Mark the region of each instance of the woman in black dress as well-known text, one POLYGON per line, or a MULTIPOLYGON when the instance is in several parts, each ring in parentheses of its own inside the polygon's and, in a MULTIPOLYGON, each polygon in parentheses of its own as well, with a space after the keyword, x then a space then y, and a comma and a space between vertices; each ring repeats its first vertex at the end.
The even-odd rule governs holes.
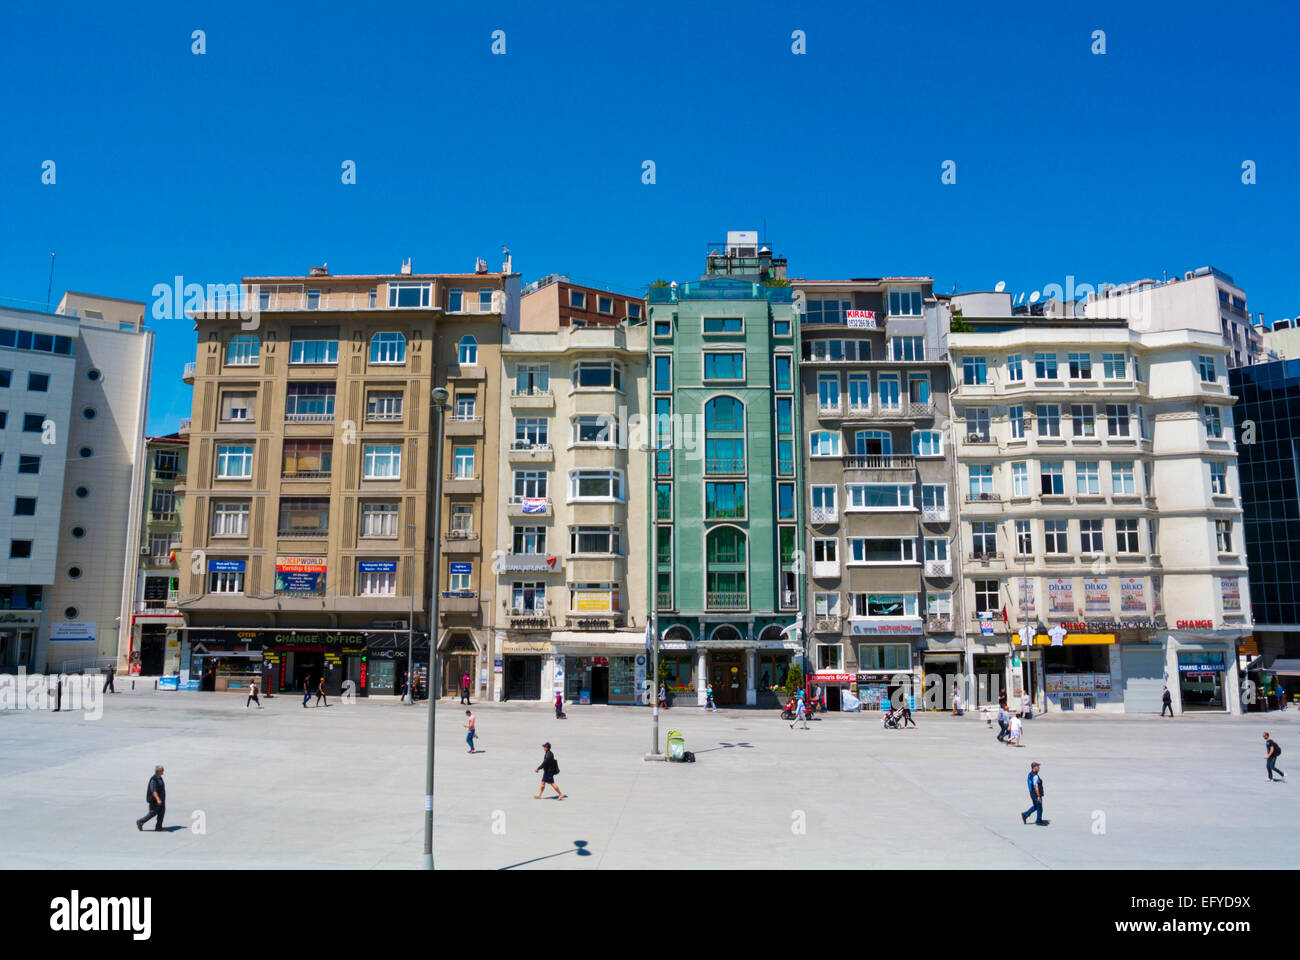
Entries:
POLYGON ((542 781, 538 792, 535 796, 536 799, 541 799, 546 785, 550 784, 557 794, 557 799, 563 799, 565 795, 555 782, 555 775, 559 773, 559 768, 551 749, 551 744, 548 742, 543 744, 544 756, 542 763, 534 772, 542 772, 542 781))

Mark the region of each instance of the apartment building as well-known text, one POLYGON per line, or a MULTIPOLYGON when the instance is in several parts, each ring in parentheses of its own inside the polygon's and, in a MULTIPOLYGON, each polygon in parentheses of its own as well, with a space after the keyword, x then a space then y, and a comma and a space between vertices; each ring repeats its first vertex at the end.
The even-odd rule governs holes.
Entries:
POLYGON ((1300 359, 1300 318, 1283 318, 1273 322, 1271 328, 1262 331, 1265 351, 1269 359, 1300 359))
POLYGON ((649 521, 651 593, 670 695, 702 703, 711 683, 718 705, 772 703, 771 689, 805 653, 798 631, 802 598, 800 532, 804 525, 799 444, 804 442, 798 376, 799 321, 783 258, 774 256, 753 231, 733 231, 707 254, 705 272, 700 280, 649 289, 649 371, 653 428, 649 473, 654 487, 654 509, 649 521))
POLYGON ((144 453, 144 476, 139 538, 139 553, 132 580, 134 593, 130 621, 131 640, 127 658, 127 668, 131 674, 144 676, 177 675, 180 668, 180 638, 184 620, 179 605, 182 538, 181 530, 184 513, 184 484, 187 473, 189 423, 187 419, 181 423, 179 432, 164 436, 146 438, 144 453), (181 478, 182 492, 176 490, 177 478, 181 478))
POLYGON ((1040 708, 1158 713, 1163 686, 1169 685, 1176 709, 1240 710, 1235 649, 1251 623, 1225 346, 1216 330, 1136 330, 1124 320, 1013 316, 1006 294, 952 296, 950 304, 966 332, 949 333, 961 511, 966 671, 978 702, 995 702, 998 689, 1028 693, 1040 708))
POLYGON ((643 703, 646 686, 646 568, 639 548, 648 507, 645 438, 647 343, 644 300, 551 277, 531 286, 522 298, 520 331, 508 331, 502 348, 499 491, 497 523, 495 632, 498 681, 492 695, 503 700, 551 700, 558 691, 570 705, 643 703))
POLYGON ((1210 265, 1187 271, 1179 278, 1157 280, 1146 278, 1090 294, 1082 305, 1085 316, 1096 319, 1123 319, 1134 330, 1141 332, 1161 332, 1188 329, 1201 331, 1219 337, 1227 352, 1227 366, 1233 368, 1267 361, 1262 324, 1257 324, 1248 309, 1246 292, 1226 273, 1210 265))
POLYGON ((143 329, 143 303, 68 291, 53 312, 0 309, 0 539, 0 670, 79 670, 101 666, 125 657, 130 631, 118 631, 129 615, 129 590, 123 588, 123 570, 134 569, 141 467, 153 334, 143 329))
POLYGON ((484 553, 496 539, 497 442, 484 427, 498 422, 500 346, 504 325, 518 325, 518 277, 507 263, 495 274, 479 259, 473 273, 415 274, 407 260, 398 274, 332 275, 323 266, 305 276, 245 277, 244 315, 233 314, 220 302, 194 315, 199 351, 185 378, 195 386, 188 467, 177 488, 186 494, 180 605, 187 619, 181 647, 181 680, 204 689, 236 688, 259 674, 270 689, 295 690, 324 676, 326 689, 338 691, 347 680, 359 695, 398 693, 412 668, 434 692, 455 690, 463 671, 471 674, 478 695, 491 683, 489 613, 493 593, 484 553), (479 536, 432 571, 430 508, 441 488, 444 532, 464 523, 479 536), (446 476, 436 478, 434 387, 446 387, 450 396, 440 431, 446 476), (438 644, 444 671, 428 685, 429 638, 438 644), (439 623, 429 624, 430 589, 439 591, 439 623), (413 641, 420 643, 411 662, 406 652, 413 641))
POLYGON ((873 710, 896 696, 921 696, 925 674, 957 674, 964 648, 954 615, 961 601, 953 554, 958 522, 951 501, 955 480, 949 422, 948 314, 937 304, 929 277, 891 277, 834 281, 793 280, 796 297, 802 304, 799 373, 806 438, 801 440, 808 526, 802 546, 808 562, 805 608, 810 614, 812 680, 826 690, 828 708, 838 710, 846 690, 873 710))

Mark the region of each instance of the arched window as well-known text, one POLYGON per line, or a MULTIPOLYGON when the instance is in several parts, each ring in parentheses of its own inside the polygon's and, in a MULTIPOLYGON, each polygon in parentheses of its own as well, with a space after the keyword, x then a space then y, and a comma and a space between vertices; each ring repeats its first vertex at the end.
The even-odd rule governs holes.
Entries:
POLYGON ((782 627, 776 624, 771 624, 764 628, 759 637, 760 642, 769 643, 780 643, 785 639, 782 631, 782 627))
POLYGON ((666 630, 661 639, 666 642, 690 642, 694 639, 690 630, 682 625, 674 625, 666 630))
POLYGON ((743 642, 743 636, 736 627, 730 624, 723 624, 716 627, 710 637, 711 641, 722 643, 738 643, 743 642))
POLYGON ((255 334, 239 334, 231 337, 226 346, 225 361, 226 365, 257 365, 260 357, 260 338, 255 334))
POLYGON ((406 338, 401 332, 380 332, 373 335, 370 341, 370 349, 369 360, 370 364, 401 364, 405 362, 406 352, 406 338))
POLYGON ((706 402, 704 409, 706 438, 705 462, 706 474, 724 475, 745 473, 746 467, 745 452, 745 411, 743 403, 738 398, 723 395, 715 397, 706 402))
POLYGON ((458 343, 458 364, 463 365, 477 365, 478 347, 476 339, 470 335, 464 335, 458 343))
POLYGON ((854 456, 889 456, 892 452, 892 437, 887 431, 866 430, 854 433, 854 456))
POLYGON ((738 610, 748 608, 747 581, 746 534, 738 527, 722 526, 710 529, 706 535, 706 608, 721 610, 738 610))

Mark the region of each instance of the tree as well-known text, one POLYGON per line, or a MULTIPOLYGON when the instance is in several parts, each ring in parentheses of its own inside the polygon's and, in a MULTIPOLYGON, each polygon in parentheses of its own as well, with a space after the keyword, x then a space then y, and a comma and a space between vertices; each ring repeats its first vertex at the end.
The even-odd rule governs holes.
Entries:
POLYGON ((791 665, 785 683, 781 689, 787 697, 794 696, 797 691, 803 687, 803 678, 802 671, 799 665, 796 663, 791 665))
POLYGON ((974 327, 963 320, 960 314, 953 314, 950 323, 950 332, 957 333, 970 333, 975 332, 974 327))

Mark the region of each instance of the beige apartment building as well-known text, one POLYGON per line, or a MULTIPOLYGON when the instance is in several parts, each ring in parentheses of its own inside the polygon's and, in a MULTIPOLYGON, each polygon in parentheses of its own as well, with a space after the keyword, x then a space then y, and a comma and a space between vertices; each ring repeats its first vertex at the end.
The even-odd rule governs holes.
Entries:
POLYGON ((533 286, 522 298, 520 331, 508 331, 502 350, 499 489, 495 619, 497 699, 552 700, 558 691, 567 703, 642 703, 646 682, 646 573, 644 546, 633 546, 642 536, 647 507, 646 434, 646 332, 643 300, 550 277, 533 286))
POLYGON ((429 636, 448 654, 435 681, 439 692, 457 687, 464 672, 486 686, 492 582, 483 552, 495 543, 497 444, 484 427, 498 422, 500 350, 504 326, 518 323, 518 278, 507 263, 495 274, 480 259, 473 274, 415 274, 407 261, 397 274, 333 276, 322 266, 305 276, 246 277, 242 315, 215 303, 195 316, 198 356, 185 375, 195 386, 188 471, 175 485, 186 496, 179 606, 187 617, 181 657, 181 682, 216 691, 245 685, 256 675, 272 690, 297 690, 324 677, 327 690, 339 691, 347 681, 359 695, 399 693, 404 687, 413 632, 415 669, 428 688, 429 636), (458 546, 431 572, 431 509, 436 491, 433 390, 441 386, 450 394, 444 417, 443 540, 458 546), (439 623, 429 624, 430 590, 439 590, 439 623))

